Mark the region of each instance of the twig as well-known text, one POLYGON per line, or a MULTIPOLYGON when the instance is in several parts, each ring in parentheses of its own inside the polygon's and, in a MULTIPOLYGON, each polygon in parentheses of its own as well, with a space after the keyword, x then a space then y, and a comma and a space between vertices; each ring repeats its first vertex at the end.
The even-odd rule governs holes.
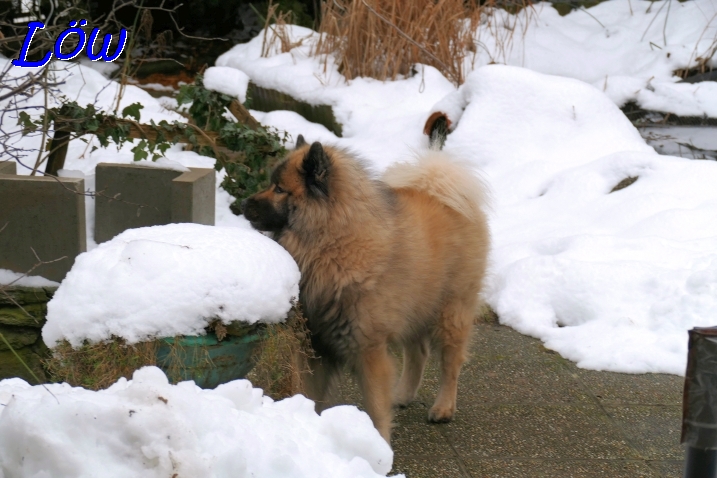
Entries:
POLYGON ((593 15, 583 6, 582 7, 581 5, 580 10, 587 14, 591 17, 599 24, 603 27, 603 29, 607 30, 607 29, 603 23, 601 22, 593 15))

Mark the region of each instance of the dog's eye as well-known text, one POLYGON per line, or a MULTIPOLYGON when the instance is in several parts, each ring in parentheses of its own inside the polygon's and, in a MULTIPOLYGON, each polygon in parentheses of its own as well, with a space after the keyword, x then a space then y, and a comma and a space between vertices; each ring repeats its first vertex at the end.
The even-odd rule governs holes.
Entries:
POLYGON ((274 192, 278 194, 281 194, 287 192, 284 190, 277 184, 275 187, 274 192))

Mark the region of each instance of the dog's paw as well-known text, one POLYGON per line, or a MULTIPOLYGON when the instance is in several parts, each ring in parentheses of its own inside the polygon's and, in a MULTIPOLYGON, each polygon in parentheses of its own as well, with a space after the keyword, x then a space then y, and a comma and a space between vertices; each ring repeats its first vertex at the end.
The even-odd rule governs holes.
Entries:
POLYGON ((413 398, 398 397, 394 400, 393 404, 394 408, 403 409, 407 408, 413 400, 413 398))
POLYGON ((453 418, 455 411, 455 409, 451 407, 445 407, 447 408, 436 406, 435 405, 428 411, 428 421, 432 423, 446 423, 450 422, 453 418))

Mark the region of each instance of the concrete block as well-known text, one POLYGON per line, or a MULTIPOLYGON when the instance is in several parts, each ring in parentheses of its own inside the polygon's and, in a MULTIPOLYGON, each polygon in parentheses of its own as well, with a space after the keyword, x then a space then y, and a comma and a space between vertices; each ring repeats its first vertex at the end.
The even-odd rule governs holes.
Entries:
POLYGON ((214 225, 215 221, 216 175, 214 169, 204 168, 189 168, 192 170, 177 177, 172 181, 171 222, 176 223, 189 222, 207 225, 214 225))
POLYGON ((22 273, 29 271, 38 262, 35 253, 43 261, 56 261, 37 267, 32 273, 58 282, 62 281, 74 262, 76 255, 86 251, 86 223, 85 210, 84 181, 78 178, 56 178, 36 176, 1 175, 0 180, 0 228, 5 227, 0 234, 0 267, 22 273))
POLYGON ((16 162, 12 161, 0 161, 0 174, 11 175, 16 175, 17 173, 17 166, 16 162))
POLYGON ((192 168, 186 173, 179 171, 136 165, 100 163, 96 168, 96 190, 98 194, 96 200, 95 241, 99 243, 109 240, 126 229, 167 224, 177 222, 192 222, 210 225, 214 225, 215 181, 214 169, 200 168, 192 168))

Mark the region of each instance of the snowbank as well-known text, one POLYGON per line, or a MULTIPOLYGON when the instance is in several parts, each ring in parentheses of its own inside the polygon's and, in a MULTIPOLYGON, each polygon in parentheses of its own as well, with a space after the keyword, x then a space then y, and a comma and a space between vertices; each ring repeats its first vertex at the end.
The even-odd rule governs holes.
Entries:
POLYGON ((249 77, 243 72, 234 68, 222 67, 210 67, 204 73, 203 84, 206 89, 225 94, 238 99, 243 104, 246 100, 246 93, 249 81, 249 77))
POLYGON ((603 2, 590 8, 576 9, 562 17, 549 2, 541 2, 514 15, 498 9, 485 18, 478 30, 477 54, 468 57, 466 63, 468 70, 492 63, 520 66, 543 73, 574 78, 590 83, 601 89, 619 106, 633 100, 642 107, 681 115, 717 117, 716 83, 712 82, 697 84, 673 84, 680 79, 674 76, 675 70, 695 68, 701 58, 712 58, 708 63, 713 69, 717 64, 713 55, 717 33, 717 3, 712 0, 692 0, 687 2, 667 1, 612 0, 603 2))
POLYGON ((0 469, 0 476, 17 478, 49 476, 82 477, 140 477, 145 478, 179 476, 197 477, 328 478, 372 478, 386 475, 391 469, 393 457, 391 449, 374 428, 369 417, 352 406, 335 407, 316 415, 313 402, 299 395, 275 403, 244 379, 217 386, 216 390, 203 390, 190 381, 170 386, 165 375, 156 367, 146 367, 135 372, 131 382, 123 378, 106 390, 95 392, 62 384, 31 386, 19 378, 0 381, 0 469))
POLYGON ((489 282, 487 298, 503 323, 544 340, 546 345, 585 368, 629 372, 654 372, 685 373, 688 328, 711 325, 717 312, 717 222, 713 221, 717 204, 717 164, 656 155, 612 102, 596 88, 576 80, 544 75, 516 67, 486 66, 471 74, 460 91, 469 101, 454 132, 448 138, 445 149, 471 159, 487 176, 493 190, 495 212, 491 224, 494 241, 492 276, 489 282), (632 185, 610 192, 625 178, 638 178, 632 185))
POLYGON ((47 322, 43 329, 43 341, 50 346, 65 338, 75 347, 84 341, 97 342, 116 336, 133 343, 160 336, 201 335, 210 320, 217 318, 226 323, 238 320, 248 322, 279 322, 285 318, 294 298, 298 298, 299 270, 291 256, 273 240, 251 229, 214 227, 195 224, 172 224, 128 230, 89 252, 80 255, 48 305, 47 322))

